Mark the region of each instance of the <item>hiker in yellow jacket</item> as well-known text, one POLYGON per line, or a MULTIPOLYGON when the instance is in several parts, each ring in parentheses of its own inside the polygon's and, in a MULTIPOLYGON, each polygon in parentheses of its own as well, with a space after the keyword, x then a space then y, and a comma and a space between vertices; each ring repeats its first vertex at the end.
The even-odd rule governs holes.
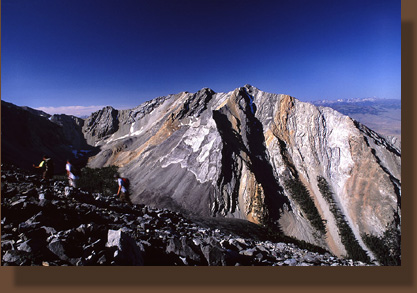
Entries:
POLYGON ((46 155, 44 155, 43 158, 42 162, 37 166, 33 164, 33 167, 39 169, 37 168, 41 168, 43 169, 43 173, 42 178, 46 180, 48 180, 52 178, 54 173, 54 169, 53 160, 46 155))

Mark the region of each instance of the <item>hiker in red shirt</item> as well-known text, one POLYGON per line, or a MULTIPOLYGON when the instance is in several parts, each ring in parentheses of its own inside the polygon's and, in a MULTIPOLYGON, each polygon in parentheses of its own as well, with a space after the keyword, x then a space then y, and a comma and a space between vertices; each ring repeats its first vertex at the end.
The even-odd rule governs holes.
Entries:
POLYGON ((129 190, 128 192, 129 184, 129 180, 126 178, 121 177, 117 174, 116 173, 113 177, 117 179, 118 186, 118 190, 117 195, 122 202, 126 202, 130 204, 132 204, 129 197, 129 190))

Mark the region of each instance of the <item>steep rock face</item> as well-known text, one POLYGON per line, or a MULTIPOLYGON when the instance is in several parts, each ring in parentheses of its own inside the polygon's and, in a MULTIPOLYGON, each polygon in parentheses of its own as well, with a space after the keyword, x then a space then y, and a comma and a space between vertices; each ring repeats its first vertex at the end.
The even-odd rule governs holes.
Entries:
POLYGON ((194 94, 185 92, 156 99, 131 110, 118 111, 108 108, 95 113, 87 120, 83 130, 88 141, 101 147, 101 152, 90 160, 90 166, 119 165, 123 174, 131 179, 132 198, 134 202, 187 211, 203 216, 236 217, 281 230, 288 235, 329 249, 339 256, 359 253, 364 258, 375 258, 372 249, 365 243, 367 235, 383 238, 388 226, 397 225, 398 232, 401 215, 400 205, 401 191, 401 150, 381 136, 352 119, 329 108, 315 106, 301 102, 289 96, 266 93, 247 85, 228 93, 216 93, 206 88, 194 94))
POLYGON ((117 117, 118 111, 111 107, 107 106, 101 110, 95 112, 88 118, 87 118, 83 127, 83 131, 87 140, 88 144, 93 144, 97 141, 107 137, 117 131, 118 127, 118 121, 117 117))
MULTIPOLYGON (((291 166, 292 176, 296 175, 302 184, 306 186, 318 209, 320 216, 326 221, 327 244, 336 253, 343 255, 346 251, 340 231, 341 227, 332 206, 336 205, 361 247, 372 257, 372 254, 363 243, 361 234, 372 234, 381 235, 399 212, 400 186, 401 175, 400 170, 400 151, 370 130, 349 118, 329 108, 317 108, 307 103, 303 103, 285 96, 280 102, 280 107, 275 107, 274 121, 270 123, 271 134, 267 135, 267 146, 272 156, 272 160, 277 162, 276 167, 280 172, 280 178, 286 179, 285 173, 289 170, 278 167, 283 165, 281 157, 283 147, 288 161, 287 165, 291 166), (325 199, 318 185, 319 178, 325 181, 332 195, 331 203, 325 199), (376 152, 381 152, 380 156, 384 156, 384 163, 377 158, 376 152), (376 146, 385 143, 384 147, 376 146), (281 155, 278 151, 281 145, 281 155)), ((288 234, 297 233, 300 228, 286 230, 287 225, 286 218, 282 217, 283 228, 288 234)))

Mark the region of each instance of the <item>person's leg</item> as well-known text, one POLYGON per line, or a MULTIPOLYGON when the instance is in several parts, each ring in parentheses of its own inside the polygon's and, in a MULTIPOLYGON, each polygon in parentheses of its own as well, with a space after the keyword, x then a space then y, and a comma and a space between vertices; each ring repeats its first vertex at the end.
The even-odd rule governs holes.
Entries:
POLYGON ((130 199, 130 196, 128 192, 126 192, 124 196, 125 196, 125 202, 126 202, 131 205, 132 203, 130 199))
POLYGON ((119 200, 120 199, 122 201, 126 200, 125 199, 125 193, 121 191, 120 194, 119 200))

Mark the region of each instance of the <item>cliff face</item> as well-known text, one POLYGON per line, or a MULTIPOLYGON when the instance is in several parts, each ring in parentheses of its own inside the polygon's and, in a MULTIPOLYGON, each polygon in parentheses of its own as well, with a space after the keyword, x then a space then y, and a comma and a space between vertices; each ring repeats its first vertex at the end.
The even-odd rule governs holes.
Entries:
POLYGON ((244 219, 282 231, 287 235, 327 248, 339 256, 350 256, 357 254, 373 259, 378 257, 372 247, 370 239, 386 239, 388 229, 394 229, 395 235, 399 235, 401 214, 401 150, 378 134, 350 118, 331 109, 301 102, 289 96, 266 93, 248 85, 228 93, 216 93, 206 88, 196 93, 183 93, 155 99, 131 110, 118 111, 108 107, 95 113, 86 120, 83 129, 84 135, 89 143, 99 147, 101 151, 89 161, 91 167, 119 165, 123 175, 130 178, 133 202, 195 213, 201 216, 230 217, 244 219))

